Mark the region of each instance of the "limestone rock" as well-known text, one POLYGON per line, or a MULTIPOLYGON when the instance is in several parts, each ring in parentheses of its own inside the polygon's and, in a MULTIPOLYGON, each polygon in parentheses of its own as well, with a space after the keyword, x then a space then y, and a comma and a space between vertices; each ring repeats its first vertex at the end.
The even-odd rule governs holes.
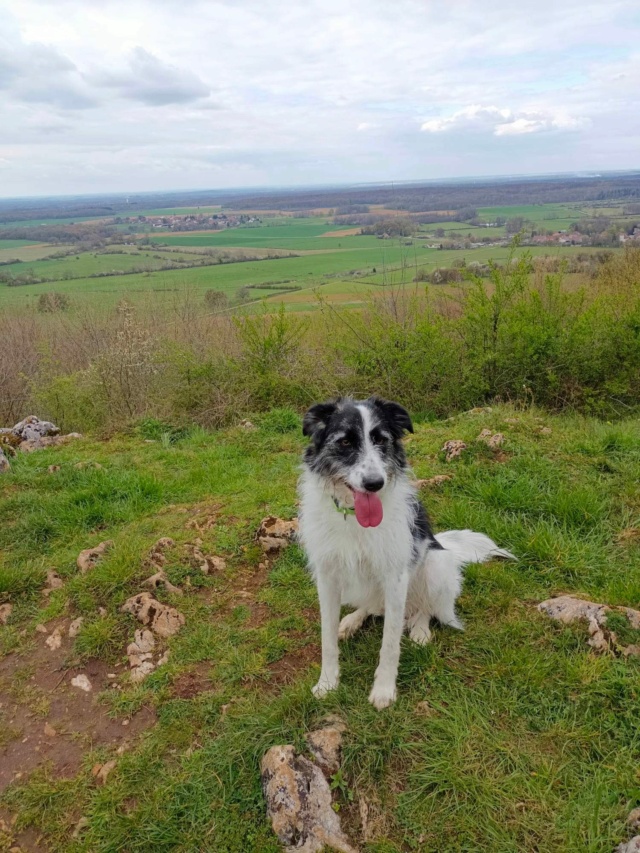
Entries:
POLYGON ((616 849, 616 853, 640 853, 640 835, 638 835, 629 841, 621 843, 616 849))
POLYGON ((626 823, 634 829, 640 829, 640 808, 636 808, 631 811, 627 818, 626 823))
POLYGON ((288 544, 295 539, 298 531, 298 518, 287 521, 271 516, 263 519, 259 527, 256 538, 263 551, 267 554, 282 550, 288 544))
POLYGON ((69 627, 69 638, 74 639, 78 634, 84 621, 84 617, 79 617, 72 621, 69 627))
POLYGON ((60 429, 53 423, 41 420, 32 414, 13 427, 12 433, 23 441, 35 441, 42 438, 59 435, 60 429))
POLYGON ((71 679, 71 685, 86 692, 91 692, 93 688, 91 683, 88 677, 84 674, 80 674, 71 679))
POLYGON ((539 611, 564 624, 568 624, 582 620, 587 622, 589 635, 588 644, 598 651, 611 651, 620 653, 625 656, 640 654, 640 647, 630 645, 625 647, 618 644, 616 634, 607 627, 607 614, 614 612, 623 613, 628 618, 631 628, 640 629, 640 611, 625 607, 614 607, 589 601, 566 595, 544 601, 537 606, 539 611))
POLYGON ((84 550, 80 553, 77 559, 77 565, 83 575, 95 566, 104 553, 112 547, 113 543, 111 540, 106 540, 95 547, 84 550))
POLYGON ((154 544, 149 553, 147 560, 147 564, 152 567, 160 569, 166 564, 166 557, 164 552, 175 545, 174 540, 169 537, 162 537, 154 544))
POLYGON ((315 762, 329 777, 334 774, 340 769, 341 757, 342 735, 346 727, 342 721, 337 718, 330 725, 322 729, 307 734, 306 739, 315 762))
POLYGON ((296 755, 293 745, 272 746, 264 756, 261 763, 262 784, 267 806, 267 813, 275 833, 286 850, 295 850, 301 853, 319 853, 326 847, 344 853, 357 853, 342 830, 338 814, 333 809, 329 784, 319 767, 303 756, 296 755))
POLYGON ((130 612, 144 625, 148 626, 153 632, 162 637, 168 637, 178 632, 185 622, 184 616, 174 608, 157 601, 149 592, 143 592, 128 599, 122 607, 122 612, 130 612))
POLYGON ((9 603, 5 603, 0 605, 0 625, 6 625, 11 615, 13 609, 13 605, 9 603))
POLYGON ((218 572, 223 571, 226 567, 226 561, 222 558, 215 556, 205 554, 201 549, 202 540, 198 538, 192 543, 188 543, 185 547, 188 552, 193 565, 199 567, 202 573, 207 575, 213 572, 218 572))
POLYGON ((53 651, 59 649, 62 643, 62 633, 60 628, 56 628, 46 639, 45 643, 49 649, 53 651))
POLYGON ((419 479, 415 482, 418 489, 425 488, 429 488, 441 485, 443 483, 453 479, 453 474, 441 474, 425 479, 419 479))
POLYGON ((143 581, 143 585, 151 587, 153 589, 157 589, 160 585, 164 585, 167 591, 177 595, 183 595, 182 589, 172 584, 168 579, 165 572, 161 569, 153 575, 143 581))
POLYGON ((132 669, 130 675, 131 681, 134 683, 140 683, 156 668, 152 660, 144 660, 137 666, 132 669))
POLYGON ((491 430, 487 429, 483 429, 476 439, 476 441, 482 442, 492 449, 498 449, 504 442, 504 435, 500 433, 493 434, 491 430))
POLYGON ((467 447, 466 442, 459 440, 448 440, 443 444, 442 450, 445 454, 445 460, 448 462, 455 458, 459 457, 467 447))
POLYGON ((153 654, 156 647, 156 642, 152 632, 147 629, 137 629, 134 635, 134 640, 127 648, 127 653, 131 669, 130 678, 133 683, 140 683, 152 672, 159 666, 165 664, 168 660, 169 654, 168 650, 154 663, 153 658, 153 654))
POLYGON ((47 572, 47 586, 43 590, 43 595, 48 596, 55 590, 63 587, 64 583, 59 574, 53 569, 49 569, 47 572))
POLYGON ((136 654, 142 654, 150 652, 155 648, 155 639, 151 631, 147 629, 139 629, 135 631, 133 643, 128 646, 127 651, 127 655, 136 654))
POLYGON ((111 760, 101 764, 95 764, 92 769, 92 774, 96 780, 97 783, 103 785, 106 781, 108 776, 116 766, 116 760, 111 760))

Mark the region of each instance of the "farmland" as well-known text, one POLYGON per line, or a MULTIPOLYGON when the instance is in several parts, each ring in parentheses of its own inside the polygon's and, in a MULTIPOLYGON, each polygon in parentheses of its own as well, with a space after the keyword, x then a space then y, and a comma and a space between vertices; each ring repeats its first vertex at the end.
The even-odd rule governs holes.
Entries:
MULTIPOLYGON (((19 311, 30 310, 42 293, 61 293, 70 297, 72 309, 87 304, 108 309, 124 298, 136 305, 152 301, 158 309, 175 301, 175 293, 202 293, 216 289, 236 303, 242 288, 251 288, 250 300, 244 291, 244 301, 268 300, 272 303, 284 300, 289 310, 309 310, 317 304, 315 290, 322 287, 325 298, 349 305, 361 304, 364 294, 389 284, 411 288, 418 272, 424 277, 437 268, 473 263, 486 264, 490 259, 500 262, 508 255, 506 228, 492 225, 496 220, 520 217, 534 227, 565 230, 585 215, 580 205, 537 204, 479 208, 476 215, 482 226, 460 221, 416 225, 412 238, 360 234, 360 228, 348 228, 328 215, 301 218, 279 215, 263 215, 256 224, 213 231, 183 231, 150 225, 158 214, 186 217, 205 208, 148 209, 133 234, 122 235, 118 244, 86 248, 80 240, 76 248, 63 245, 0 239, 0 272, 5 283, 13 277, 24 282, 24 286, 0 286, 0 307, 19 311), (294 288, 305 292, 305 299, 290 291, 294 288), (278 282, 286 286, 287 293, 278 292, 278 282), (445 237, 433 237, 438 226, 445 237)), ((594 250, 577 246, 532 246, 532 255, 562 258, 594 250)), ((101 225, 105 219, 85 220, 87 226, 101 225)), ((117 234, 128 226, 118 224, 117 234)))

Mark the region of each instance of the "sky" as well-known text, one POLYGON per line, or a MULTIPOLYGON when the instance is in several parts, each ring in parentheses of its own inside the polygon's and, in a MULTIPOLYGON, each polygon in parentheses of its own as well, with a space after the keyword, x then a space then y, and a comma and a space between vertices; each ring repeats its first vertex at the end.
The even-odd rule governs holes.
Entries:
POLYGON ((20 196, 398 181, 489 175, 531 174, 640 168, 640 3, 636 0, 539 0, 535 2, 403 0, 97 0, 0 0, 0 197, 20 196))

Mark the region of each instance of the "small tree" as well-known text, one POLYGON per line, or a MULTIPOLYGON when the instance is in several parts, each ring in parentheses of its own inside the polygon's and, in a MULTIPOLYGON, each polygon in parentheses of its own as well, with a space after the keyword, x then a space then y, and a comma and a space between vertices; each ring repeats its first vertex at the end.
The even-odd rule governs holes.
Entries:
POLYGON ((228 297, 224 292, 213 289, 208 289, 204 295, 204 300, 207 307, 212 311, 217 313, 226 309, 228 305, 228 297))
POLYGON ((40 294, 37 305, 39 313, 52 313, 60 311, 65 311, 69 308, 70 302, 68 295, 63 293, 50 292, 40 294))
POLYGON ((524 217, 520 216, 516 216, 511 218, 506 221, 505 227, 508 234, 516 234, 523 230, 525 222, 524 217))

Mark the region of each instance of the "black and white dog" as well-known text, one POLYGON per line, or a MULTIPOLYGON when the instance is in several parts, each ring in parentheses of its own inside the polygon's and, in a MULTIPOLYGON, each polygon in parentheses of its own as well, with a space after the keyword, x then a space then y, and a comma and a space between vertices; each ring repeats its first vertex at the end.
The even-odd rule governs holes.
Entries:
POLYGON ((461 567, 468 562, 482 562, 492 557, 516 558, 483 534, 468 530, 450 531, 434 535, 410 478, 401 439, 405 431, 414 432, 408 412, 396 403, 373 397, 361 402, 346 398, 312 406, 303 419, 303 433, 311 437, 300 480, 300 540, 306 551, 319 594, 322 635, 322 664, 320 677, 312 692, 319 698, 339 685, 338 640, 354 635, 369 615, 385 615, 380 658, 369 700, 379 710, 395 701, 401 636, 406 627, 412 640, 422 644, 429 642, 431 618, 460 629, 462 625, 455 613, 455 602, 461 590, 461 567), (344 604, 357 608, 340 621, 340 607, 344 604))

